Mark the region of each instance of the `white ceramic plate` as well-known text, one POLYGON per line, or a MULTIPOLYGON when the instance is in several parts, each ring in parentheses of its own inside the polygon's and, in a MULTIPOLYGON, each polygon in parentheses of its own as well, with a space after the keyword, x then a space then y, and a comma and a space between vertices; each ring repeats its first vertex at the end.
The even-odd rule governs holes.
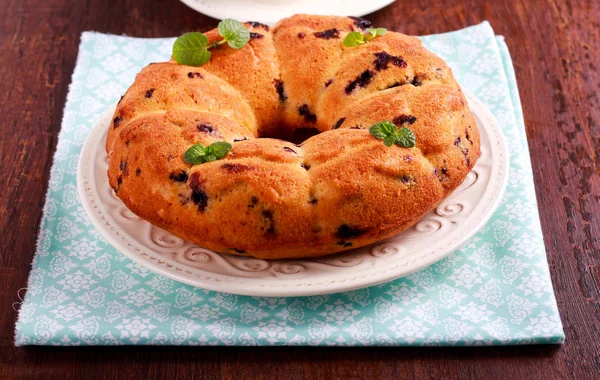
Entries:
POLYGON ((201 13, 217 19, 233 18, 242 21, 255 21, 271 25, 283 18, 299 13, 321 15, 356 16, 362 16, 373 12, 391 4, 395 0, 279 0, 181 0, 184 4, 201 13))
POLYGON ((476 118, 481 136, 481 157, 460 187, 435 209, 414 226, 393 238, 370 246, 318 259, 278 260, 271 261, 216 253, 187 242, 137 217, 117 198, 108 183, 107 174, 108 163, 105 148, 106 136, 114 109, 109 109, 94 126, 82 150, 78 167, 78 188, 83 206, 95 226, 116 249, 143 266, 173 279, 202 288, 237 294, 259 296, 304 296, 340 292, 373 285, 401 277, 428 266, 446 257, 468 240, 485 224, 499 204, 508 179, 508 150, 498 123, 482 102, 470 95, 466 96, 476 118))

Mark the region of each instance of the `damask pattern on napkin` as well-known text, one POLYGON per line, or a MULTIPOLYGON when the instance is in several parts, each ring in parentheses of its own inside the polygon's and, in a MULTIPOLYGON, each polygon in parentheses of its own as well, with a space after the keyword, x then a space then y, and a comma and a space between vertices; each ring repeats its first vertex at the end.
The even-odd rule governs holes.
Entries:
POLYGON ((77 159, 82 146, 95 121, 126 89, 140 69, 149 63, 168 59, 173 39, 140 39, 87 32, 83 34, 53 164, 36 253, 34 258, 25 300, 21 307, 16 328, 16 345, 122 345, 141 344, 164 345, 333 345, 349 346, 382 345, 486 345, 560 343, 564 337, 551 283, 540 226, 527 144, 512 64, 504 40, 495 37, 488 22, 451 33, 423 37, 424 44, 447 61, 459 82, 486 104, 499 121, 510 148, 510 181, 501 205, 486 226, 461 249, 438 263, 404 278, 378 286, 334 295, 290 298, 245 297, 203 290, 176 282, 139 266, 119 253, 98 234, 87 217, 79 201, 76 186, 77 159))

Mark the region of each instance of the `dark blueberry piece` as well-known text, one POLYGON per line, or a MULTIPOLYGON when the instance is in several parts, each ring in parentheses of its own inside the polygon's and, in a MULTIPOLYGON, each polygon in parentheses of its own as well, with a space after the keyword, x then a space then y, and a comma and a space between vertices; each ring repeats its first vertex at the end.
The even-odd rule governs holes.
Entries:
POLYGON ((128 176, 129 173, 128 168, 128 161, 126 160, 124 161, 120 161, 120 166, 119 164, 120 169, 123 173, 124 176, 128 176))
POLYGON ((359 125, 355 125, 355 126, 348 128, 350 129, 354 129, 359 130, 357 129, 362 129, 359 125))
POLYGON ((397 116, 399 117, 394 118, 393 123, 397 125, 400 125, 407 124, 411 125, 415 123, 417 119, 415 116, 402 114, 403 115, 397 116))
POLYGON ((247 252, 248 251, 240 249, 234 248, 231 249, 240 254, 243 254, 247 252))
POLYGON ((338 30, 334 28, 335 29, 330 29, 323 31, 314 33, 315 37, 328 40, 331 39, 335 39, 339 38, 339 32, 338 30))
POLYGON ((266 31, 269 31, 269 26, 265 24, 259 22, 253 21, 248 21, 247 23, 251 25, 254 28, 262 28, 266 31))
POLYGON ((118 116, 113 119, 113 128, 116 129, 122 121, 124 119, 120 116, 118 116))
POLYGON ((346 118, 344 117, 340 118, 332 127, 332 129, 337 129, 341 127, 341 126, 344 122, 346 118))
POLYGON ((203 190, 203 182, 200 178, 199 174, 195 173, 190 179, 189 187, 191 188, 192 192, 191 196, 191 200, 196 204, 200 212, 204 212, 208 204, 209 198, 207 194, 203 190))
POLYGON ((412 85, 418 87, 416 86, 421 86, 422 83, 421 82, 417 76, 415 76, 412 81, 411 83, 412 85))
POLYGON ((118 176, 117 181, 118 186, 120 186, 122 184, 123 180, 122 176, 118 176))
POLYGON ((142 171, 141 170, 140 168, 137 168, 135 172, 136 176, 140 176, 142 171))
POLYGON ((265 235, 272 235, 275 233, 274 220, 272 212, 269 210, 263 210, 262 213, 263 218, 265 219, 267 223, 267 227, 265 231, 265 235))
POLYGON ((240 139, 234 139, 233 142, 238 142, 250 140, 246 137, 244 137, 240 139))
POLYGON ((188 175, 186 171, 182 169, 180 169, 180 170, 176 172, 172 172, 169 177, 172 181, 177 182, 187 182, 188 178, 188 175))
POLYGON ((283 151, 284 149, 287 153, 288 152, 296 154, 298 153, 292 149, 288 147, 283 147, 283 151))
POLYGON ((409 163, 411 163, 413 160, 413 156, 409 155, 404 155, 403 160, 409 163))
POLYGON ((314 198, 312 198, 309 200, 309 204, 310 204, 314 205, 318 203, 318 199, 314 198))
POLYGON ((310 171, 311 166, 307 164, 303 163, 302 162, 301 167, 308 171, 309 169, 310 171))
POLYGON ((199 130, 198 131, 212 135, 214 135, 215 129, 212 125, 204 123, 200 123, 195 127, 199 130))
POLYGON ((390 63, 398 67, 405 68, 407 65, 406 61, 401 57, 394 56, 384 51, 373 54, 376 56, 374 63, 376 70, 380 71, 383 70, 388 69, 388 64, 390 63))
POLYGON ((462 152, 465 157, 466 164, 469 168, 471 166, 470 163, 470 157, 468 156, 469 152, 469 151, 468 147, 466 150, 465 148, 462 152))
POLYGON ((403 175, 400 177, 400 181, 405 184, 410 184, 411 182, 411 177, 407 175, 403 175))
POLYGON ((192 198, 191 196, 192 201, 196 204, 200 212, 204 212, 207 206, 209 198, 206 193, 200 190, 194 189, 192 192, 192 198))
POLYGON ((119 104, 120 104, 124 97, 124 95, 122 95, 119 100, 118 103, 119 104))
POLYGON ((354 25, 361 29, 362 30, 364 30, 371 27, 372 25, 370 21, 366 19, 358 17, 351 16, 347 16, 354 21, 354 25))
POLYGON ((197 204, 199 211, 204 212, 207 206, 209 198, 206 193, 200 190, 193 190, 192 193, 192 201, 197 204))
POLYGON ((300 32, 302 33, 298 33, 298 38, 303 39, 306 35, 307 34, 300 32))
POLYGON ((275 79, 274 82, 273 81, 277 93, 279 97, 280 102, 283 103, 287 100, 287 96, 285 92, 284 85, 282 81, 278 79, 275 79))
POLYGON ((248 205, 249 208, 254 208, 254 207, 258 202, 258 198, 254 196, 252 196, 249 204, 248 205))
POLYGON ((151 98, 153 94, 153 93, 155 90, 156 89, 152 88, 148 90, 147 90, 145 94, 145 98, 151 98))
POLYGON ((365 87, 370 83, 373 77, 373 72, 369 70, 365 70, 364 72, 359 75, 356 79, 348 83, 348 84, 345 88, 345 92, 348 96, 349 95, 358 87, 364 88, 365 87))
POLYGON ((366 231, 351 227, 345 224, 344 224, 339 227, 337 233, 336 231, 336 236, 340 237, 342 239, 349 239, 357 237, 363 234, 366 231))
POLYGON ((241 172, 254 170, 254 167, 246 165, 238 164, 224 163, 226 164, 221 165, 221 168, 232 173, 239 173, 241 172))
POLYGON ((316 115, 312 113, 307 104, 304 104, 298 108, 298 112, 302 117, 303 115, 304 120, 311 123, 315 123, 317 119, 316 115))
POLYGON ((473 144, 473 143, 470 138, 470 136, 468 130, 465 130, 465 136, 467 140, 468 140, 471 145, 473 144))
POLYGON ((460 136, 458 137, 454 140, 454 144, 455 146, 459 146, 461 142, 461 138, 460 136))
POLYGON ((259 33, 251 32, 249 34, 250 39, 260 39, 264 38, 264 35, 259 33))
POLYGON ((445 166, 441 168, 441 174, 443 175, 447 175, 447 169, 445 166))
POLYGON ((198 72, 188 72, 187 76, 191 79, 198 78, 202 79, 204 78, 203 74, 202 74, 198 72))
POLYGON ((388 89, 398 87, 402 85, 402 84, 398 82, 395 82, 392 84, 385 88, 388 89))
POLYGON ((326 88, 330 86, 333 82, 333 79, 329 79, 325 82, 324 87, 326 88))
POLYGON ((433 171, 434 176, 437 177, 438 177, 438 172, 437 168, 434 168, 433 171))

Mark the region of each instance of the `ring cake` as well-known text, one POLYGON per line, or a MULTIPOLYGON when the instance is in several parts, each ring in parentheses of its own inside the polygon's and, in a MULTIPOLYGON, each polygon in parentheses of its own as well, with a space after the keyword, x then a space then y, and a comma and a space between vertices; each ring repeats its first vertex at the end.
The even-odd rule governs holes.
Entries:
MULTIPOLYGON (((315 257, 364 246, 391 237, 409 227, 435 207, 463 181, 480 155, 479 132, 464 96, 445 62, 423 47, 419 39, 392 31, 357 47, 346 47, 342 42, 347 33, 369 29, 371 23, 361 18, 296 15, 272 27, 252 22, 244 24, 250 33, 250 41, 238 51, 221 44, 213 49, 211 61, 200 67, 184 66, 173 61, 151 64, 142 70, 119 103, 109 129, 106 148, 109 160, 108 176, 111 187, 130 210, 142 218, 186 240, 218 252, 269 259, 315 257), (368 132, 370 126, 382 120, 392 121, 396 126, 410 128, 416 137, 416 147, 387 146, 368 132), (233 144, 225 158, 193 166, 184 161, 184 152, 194 144, 209 145, 222 140, 233 144), (312 134, 300 144, 293 143, 312 134)), ((211 42, 219 38, 216 30, 205 33, 211 42)))

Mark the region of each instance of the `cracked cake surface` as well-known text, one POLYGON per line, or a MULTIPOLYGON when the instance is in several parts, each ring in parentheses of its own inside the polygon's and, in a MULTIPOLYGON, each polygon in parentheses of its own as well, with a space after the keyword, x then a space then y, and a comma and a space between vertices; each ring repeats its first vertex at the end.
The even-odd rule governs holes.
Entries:
MULTIPOLYGON (((342 41, 349 32, 365 30, 371 23, 361 18, 295 15, 271 27, 257 23, 245 23, 251 37, 247 45, 237 51, 222 45, 212 50, 212 60, 200 67, 185 66, 172 61, 152 64, 143 69, 118 104, 108 132, 109 184, 129 209, 142 218, 186 240, 218 252, 271 259, 315 257, 361 247, 393 236, 416 223, 461 184, 480 156, 479 131, 464 96, 447 65, 414 38, 393 31, 357 47, 344 47, 342 41), (388 147, 369 133, 369 127, 383 119, 413 130, 417 143, 414 148, 388 147), (225 140, 234 146, 223 159, 192 166, 184 161, 184 152, 195 143, 209 144, 225 140), (309 128, 319 133, 298 144, 288 141, 294 134, 309 128)), ((205 32, 211 42, 218 38, 216 30, 205 32)))

